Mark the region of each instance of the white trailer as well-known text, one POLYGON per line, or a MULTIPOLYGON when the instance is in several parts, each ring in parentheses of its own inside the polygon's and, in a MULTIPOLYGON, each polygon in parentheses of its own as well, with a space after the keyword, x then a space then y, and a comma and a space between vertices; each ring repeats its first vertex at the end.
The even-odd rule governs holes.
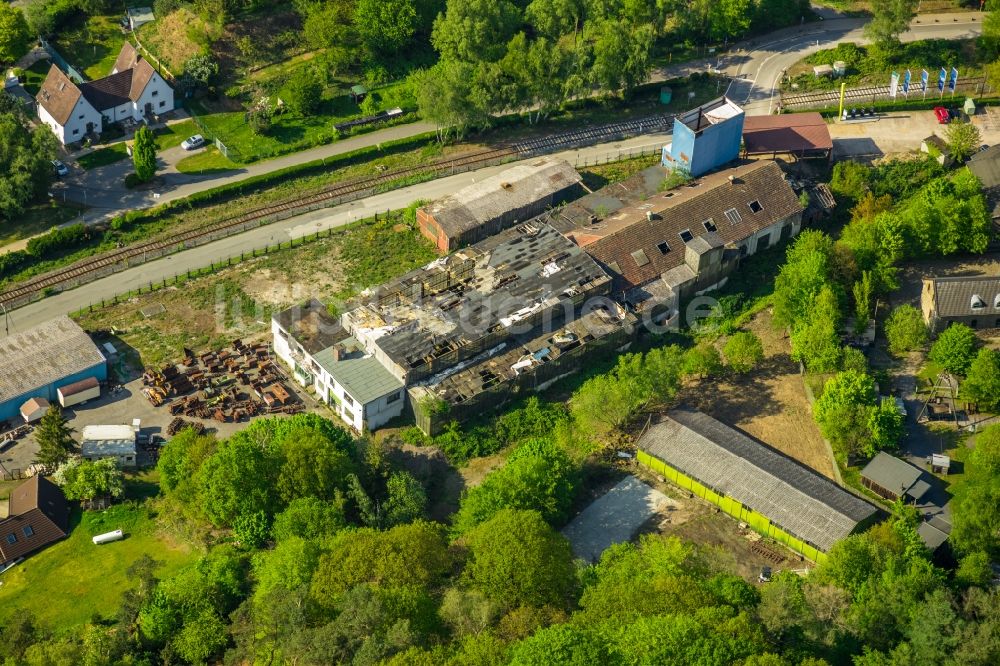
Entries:
POLYGON ((94 536, 92 540, 95 545, 100 545, 120 540, 124 538, 123 530, 119 529, 114 531, 94 536))
POLYGON ((57 394, 60 405, 65 408, 83 403, 89 400, 99 398, 101 393, 99 381, 95 377, 90 377, 74 383, 61 387, 57 389, 57 394))

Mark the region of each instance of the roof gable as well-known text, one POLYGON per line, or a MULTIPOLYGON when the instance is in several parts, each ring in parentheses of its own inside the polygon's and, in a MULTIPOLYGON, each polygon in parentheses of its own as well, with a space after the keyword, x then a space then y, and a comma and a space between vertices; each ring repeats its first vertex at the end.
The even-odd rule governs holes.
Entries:
POLYGON ((133 45, 126 41, 123 45, 112 69, 111 74, 124 71, 133 68, 136 64, 140 57, 137 51, 133 45))
POLYGON ((149 63, 141 58, 131 71, 133 72, 130 89, 128 95, 132 101, 138 101, 149 83, 155 75, 155 71, 149 63))
POLYGON ((104 111, 130 102, 130 90, 133 86, 134 70, 128 69, 106 77, 82 84, 80 88, 83 95, 98 111, 104 111))
POLYGON ((65 73, 53 64, 50 68, 45 80, 36 96, 38 102, 55 121, 61 125, 65 125, 71 116, 76 105, 81 96, 81 90, 65 73))

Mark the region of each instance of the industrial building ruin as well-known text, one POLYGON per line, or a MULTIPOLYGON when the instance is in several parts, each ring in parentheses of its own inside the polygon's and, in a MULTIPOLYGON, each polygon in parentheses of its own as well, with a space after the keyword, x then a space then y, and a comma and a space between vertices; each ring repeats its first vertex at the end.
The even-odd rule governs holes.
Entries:
POLYGON ((638 310, 655 305, 662 308, 662 318, 673 317, 682 299, 721 285, 741 259, 794 236, 800 231, 803 207, 776 161, 763 160, 749 162, 695 179, 666 192, 658 191, 664 177, 663 167, 651 167, 624 182, 586 196, 546 215, 546 220, 600 263, 614 279, 612 295, 638 310))
POLYGON ((529 164, 518 164, 498 174, 466 187, 451 195, 417 210, 417 223, 422 234, 434 242, 440 253, 447 253, 480 241, 503 230, 541 214, 547 209, 581 193, 579 185, 581 177, 573 167, 563 159, 545 157, 529 164))
POLYGON ((482 395, 492 390, 491 405, 497 404, 499 392, 515 386, 536 385, 566 371, 567 360, 600 340, 607 344, 623 344, 632 334, 634 318, 609 298, 611 279, 586 253, 546 223, 534 222, 519 226, 411 272, 364 295, 365 304, 341 316, 344 327, 398 380, 408 387, 419 426, 430 433, 436 426, 426 405, 447 403, 453 419, 457 408, 474 406, 482 395))

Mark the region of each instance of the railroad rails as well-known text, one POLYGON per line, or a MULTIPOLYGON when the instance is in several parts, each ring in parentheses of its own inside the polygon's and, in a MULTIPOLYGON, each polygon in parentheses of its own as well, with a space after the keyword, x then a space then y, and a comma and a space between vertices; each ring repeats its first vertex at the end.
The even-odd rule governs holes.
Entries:
POLYGON ((9 309, 24 305, 48 290, 71 288, 182 249, 193 247, 297 214, 376 194, 381 186, 413 176, 430 174, 434 176, 453 174, 528 156, 533 153, 645 133, 670 130, 673 115, 660 115, 646 118, 602 125, 536 139, 531 139, 417 166, 390 170, 374 175, 352 179, 332 185, 314 194, 292 201, 270 205, 197 229, 190 230, 164 239, 142 242, 95 256, 14 285, 0 293, 0 303, 9 309))
MULTIPOLYGON (((825 108, 838 106, 840 101, 840 90, 835 90, 806 93, 781 94, 781 104, 783 108, 825 108)), ((866 86, 846 89, 844 95, 845 105, 860 105, 869 104, 879 100, 889 99, 890 86, 886 85, 866 86)), ((985 83, 985 76, 960 79, 956 87, 957 92, 980 94, 985 83)), ((923 100, 923 93, 911 84, 910 94, 916 102, 923 100)), ((928 91, 932 101, 937 93, 935 81, 930 81, 928 91)), ((941 99, 942 104, 948 105, 953 102, 949 99, 941 99)), ((897 99, 903 95, 901 88, 897 92, 897 99)))

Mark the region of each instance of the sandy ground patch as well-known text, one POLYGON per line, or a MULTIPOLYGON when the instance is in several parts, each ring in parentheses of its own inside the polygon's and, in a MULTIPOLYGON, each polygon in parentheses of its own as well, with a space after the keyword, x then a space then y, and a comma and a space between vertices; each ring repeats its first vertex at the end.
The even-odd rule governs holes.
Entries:
POLYGON ((703 381, 686 391, 688 401, 701 410, 729 425, 734 426, 830 478, 834 478, 833 467, 825 444, 814 421, 797 363, 790 358, 790 343, 783 333, 774 329, 769 311, 764 311, 756 316, 747 327, 761 338, 765 354, 763 364, 747 376, 723 380, 703 381))

